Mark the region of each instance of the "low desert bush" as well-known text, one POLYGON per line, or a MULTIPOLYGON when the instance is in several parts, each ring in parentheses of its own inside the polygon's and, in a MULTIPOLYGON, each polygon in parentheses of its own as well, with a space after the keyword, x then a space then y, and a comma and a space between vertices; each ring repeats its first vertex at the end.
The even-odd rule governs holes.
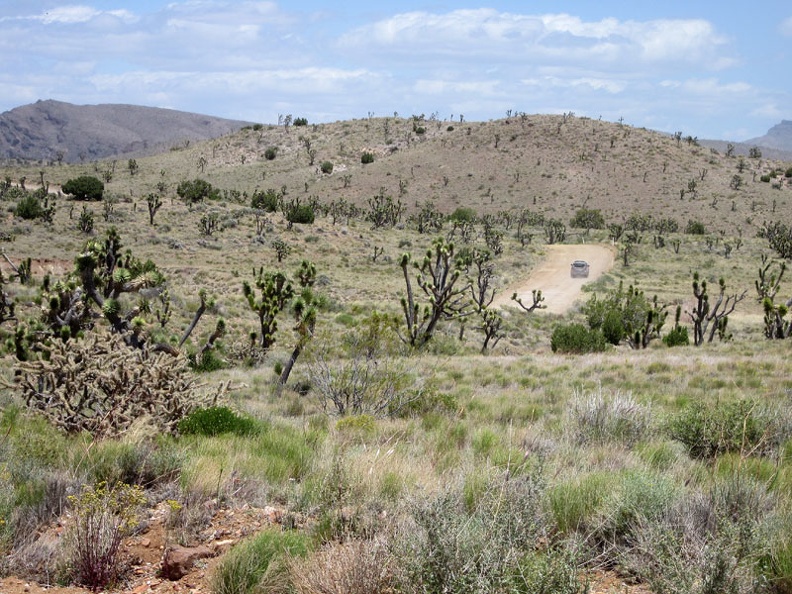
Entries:
POLYGON ((198 409, 181 419, 178 424, 178 431, 182 434, 189 434, 207 436, 214 436, 226 433, 233 433, 240 436, 256 434, 262 427, 252 418, 240 415, 225 406, 215 406, 198 409))
POLYGON ((361 156, 361 163, 364 164, 369 164, 374 162, 375 158, 374 159, 374 154, 370 152, 364 152, 361 156))
POLYGON ((553 352, 577 354, 606 351, 608 344, 602 332, 598 330, 592 330, 581 324, 573 323, 571 324, 560 324, 555 327, 551 337, 551 348, 553 352))
POLYGON ((762 485, 739 475, 734 475, 724 480, 720 479, 702 489, 688 489, 649 516, 637 515, 633 522, 637 529, 633 531, 631 545, 623 549, 622 562, 624 567, 646 582, 655 592, 707 594, 719 593, 784 592, 774 588, 772 580, 784 574, 782 564, 772 569, 770 561, 775 553, 783 554, 784 546, 776 547, 784 538, 778 530, 785 522, 772 519, 774 502, 762 485))
POLYGON ((33 220, 43 217, 44 213, 44 209, 38 197, 34 194, 28 194, 18 202, 14 211, 15 216, 28 220, 33 220))
POLYGON ((266 530, 236 546, 220 562, 211 580, 212 593, 217 594, 251 594, 259 592, 285 591, 288 586, 288 560, 307 555, 311 547, 310 538, 303 533, 292 531, 266 530))
POLYGON ((689 345, 690 341, 689 342, 688 330, 686 326, 676 326, 662 338, 663 343, 668 347, 685 346, 689 345))
POLYGON ((757 404, 746 400, 722 402, 714 406, 697 402, 688 406, 669 420, 667 429, 670 437, 684 444, 693 458, 711 459, 726 452, 756 451, 767 444, 765 431, 766 423, 760 412, 757 404))
POLYGON ((80 495, 70 497, 73 509, 73 523, 69 528, 68 538, 71 570, 75 582, 88 588, 95 592, 112 584, 118 579, 120 568, 120 547, 122 540, 137 525, 137 511, 145 500, 142 491, 139 487, 119 483, 109 488, 104 482, 94 487, 86 485, 80 495))
MULTIPOLYGON (((409 503, 408 516, 397 530, 391 549, 393 557, 398 560, 397 577, 398 589, 404 592, 484 593, 509 591, 520 592, 539 591, 536 583, 528 583, 531 572, 522 571, 529 563, 531 557, 537 550, 537 543, 547 538, 549 524, 544 505, 544 481, 539 473, 504 482, 492 477, 472 500, 461 487, 450 487, 436 496, 409 503)), ((539 583, 549 578, 546 571, 536 571, 533 578, 539 583)), ((568 565, 569 575, 577 575, 577 564, 568 565)))

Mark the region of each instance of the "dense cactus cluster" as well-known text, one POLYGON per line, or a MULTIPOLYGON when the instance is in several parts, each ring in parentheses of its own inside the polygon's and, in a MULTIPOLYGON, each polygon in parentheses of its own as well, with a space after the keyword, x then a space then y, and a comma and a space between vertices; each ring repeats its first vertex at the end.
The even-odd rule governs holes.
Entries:
POLYGON ((80 339, 67 342, 56 341, 44 348, 47 356, 37 360, 18 363, 16 381, 27 406, 45 417, 56 426, 69 433, 88 432, 96 437, 121 435, 136 422, 145 420, 164 432, 174 432, 178 421, 200 404, 194 381, 190 376, 184 358, 128 347, 121 336, 104 331, 95 331, 80 339))

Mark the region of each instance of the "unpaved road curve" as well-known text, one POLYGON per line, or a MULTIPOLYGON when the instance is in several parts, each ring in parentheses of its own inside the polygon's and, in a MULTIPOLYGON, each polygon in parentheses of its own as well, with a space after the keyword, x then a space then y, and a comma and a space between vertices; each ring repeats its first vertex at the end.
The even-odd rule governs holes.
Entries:
POLYGON ((516 292, 526 305, 532 304, 532 290, 541 290, 545 299, 544 303, 547 307, 541 311, 559 314, 566 312, 580 296, 582 287, 586 283, 594 281, 613 266, 615 253, 613 247, 607 245, 589 244, 578 244, 574 245, 555 244, 545 246, 546 256, 531 273, 527 279, 508 287, 495 297, 492 306, 519 306, 511 300, 511 296, 516 292), (578 259, 587 261, 590 265, 590 273, 588 278, 571 278, 570 273, 571 262, 578 259))

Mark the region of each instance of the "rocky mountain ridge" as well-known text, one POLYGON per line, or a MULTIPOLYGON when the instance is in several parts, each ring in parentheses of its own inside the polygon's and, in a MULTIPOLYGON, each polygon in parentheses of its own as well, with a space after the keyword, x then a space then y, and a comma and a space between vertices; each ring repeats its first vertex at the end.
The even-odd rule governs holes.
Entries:
POLYGON ((35 103, 15 108, 0 115, 0 161, 80 162, 115 157, 151 155, 167 150, 175 145, 220 137, 240 129, 251 123, 167 109, 120 104, 78 105, 52 100, 40 100, 35 103))

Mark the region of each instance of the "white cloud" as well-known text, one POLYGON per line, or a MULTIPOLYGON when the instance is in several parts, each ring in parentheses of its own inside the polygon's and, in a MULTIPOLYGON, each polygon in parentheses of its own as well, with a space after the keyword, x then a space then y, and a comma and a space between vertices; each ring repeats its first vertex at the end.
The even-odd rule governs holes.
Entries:
POLYGON ((792 36, 792 17, 789 17, 782 22, 780 26, 780 30, 783 35, 788 36, 792 36))
POLYGON ((69 6, 56 7, 48 10, 41 14, 31 18, 39 21, 46 25, 60 24, 71 25, 86 23, 103 16, 107 16, 115 18, 128 23, 136 22, 137 18, 134 14, 127 10, 119 9, 120 10, 102 11, 98 10, 89 6, 81 5, 73 5, 69 6))
POLYGON ((611 18, 589 22, 567 14, 529 15, 507 13, 485 8, 474 10, 457 10, 442 14, 423 12, 403 13, 356 29, 342 36, 338 45, 348 51, 362 52, 366 55, 387 54, 437 62, 448 56, 467 56, 471 62, 493 57, 510 62, 540 61, 559 64, 576 62, 610 68, 687 63, 706 68, 729 63, 717 52, 728 43, 708 21, 697 19, 683 20, 621 21, 611 18))
POLYGON ((492 80, 482 81, 446 81, 434 79, 418 79, 411 87, 414 93, 439 96, 446 95, 455 95, 464 94, 469 96, 484 97, 492 97, 500 94, 498 91, 499 81, 492 80))

